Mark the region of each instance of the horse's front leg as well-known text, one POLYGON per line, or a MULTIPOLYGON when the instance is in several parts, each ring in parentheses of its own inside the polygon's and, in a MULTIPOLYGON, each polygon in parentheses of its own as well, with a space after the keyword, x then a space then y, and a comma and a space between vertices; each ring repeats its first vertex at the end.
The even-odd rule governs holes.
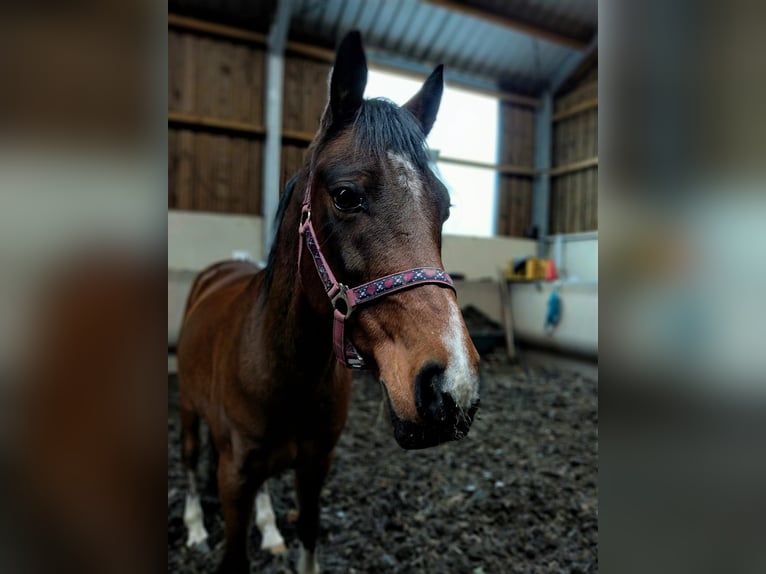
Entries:
POLYGON ((222 562, 219 568, 219 574, 244 574, 249 572, 249 560, 247 554, 247 546, 248 534, 253 508, 255 493, 266 477, 262 469, 253 469, 251 465, 245 465, 245 456, 235 454, 230 451, 220 452, 218 467, 218 488, 224 520, 226 545, 222 562))
POLYGON ((299 515, 297 527, 298 536, 301 543, 300 556, 298 564, 298 574, 318 574, 319 570, 316 554, 316 546, 319 529, 319 503, 320 493, 330 467, 332 459, 332 452, 326 454, 305 456, 298 461, 295 474, 297 496, 299 508, 299 515))

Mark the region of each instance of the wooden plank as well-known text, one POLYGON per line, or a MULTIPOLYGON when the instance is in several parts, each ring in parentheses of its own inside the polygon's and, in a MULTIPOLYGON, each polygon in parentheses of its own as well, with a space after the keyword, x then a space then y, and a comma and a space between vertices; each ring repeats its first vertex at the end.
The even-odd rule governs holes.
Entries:
POLYGON ((298 121, 299 109, 302 97, 302 92, 299 85, 299 79, 300 73, 298 69, 301 61, 293 57, 287 57, 285 60, 283 78, 283 97, 282 120, 282 129, 299 129, 298 121))
POLYGON ((569 213, 570 209, 571 183, 571 178, 569 174, 566 174, 562 182, 562 186, 559 197, 560 210, 559 217, 559 226, 560 232, 564 233, 568 232, 569 213))
POLYGON ((598 157, 592 157, 587 159, 558 166, 549 170, 550 177, 556 177, 578 171, 581 171, 598 165, 598 157))
POLYGON ((524 190, 524 226, 523 230, 526 237, 526 230, 530 228, 533 222, 532 220, 533 202, 533 184, 531 180, 527 180, 523 182, 524 190))
POLYGON ((593 110, 587 115, 589 143, 588 152, 589 157, 594 157, 598 156, 598 115, 597 110, 593 110))
POLYGON ((501 173, 509 175, 530 176, 536 175, 536 170, 529 167, 506 164, 499 164, 454 158, 446 156, 439 156, 438 161, 451 164, 495 170, 501 173))
POLYGON ((231 138, 227 136, 215 136, 214 141, 214 156, 215 160, 214 183, 213 187, 217 202, 218 211, 232 213, 244 213, 242 197, 237 191, 232 188, 231 177, 231 163, 232 159, 231 150, 231 138))
MULTIPOLYGON (((264 48, 267 44, 267 36, 256 32, 174 14, 168 14, 168 24, 170 28, 189 31, 248 43, 264 48)), ((481 89, 447 77, 448 83, 478 93, 489 95, 504 101, 535 108, 540 106, 540 99, 500 90, 481 89)), ((333 64, 335 56, 334 51, 294 41, 288 41, 286 45, 286 53, 300 55, 327 64, 333 64)), ((393 72, 408 77, 412 77, 424 81, 429 74, 421 74, 393 66, 373 62, 368 63, 370 68, 393 72)))
POLYGON ((553 122, 558 122, 563 120, 583 113, 598 108, 598 98, 592 98, 594 99, 587 100, 578 104, 573 105, 554 114, 552 118, 553 122))
POLYGON ((558 214, 560 210, 559 193, 560 180, 551 180, 550 194, 549 225, 549 234, 555 234, 559 232, 558 221, 558 214))
POLYGON ((590 207, 586 227, 589 230, 596 230, 597 228, 595 225, 596 217, 596 213, 598 209, 598 168, 589 170, 590 183, 589 181, 590 199, 590 207))
POLYGON ((289 141, 293 143, 302 144, 308 144, 312 142, 316 134, 308 132, 293 130, 282 130, 282 137, 283 141, 289 141))
POLYGON ((570 226, 570 232, 579 232, 583 231, 580 222, 583 209, 584 181, 584 171, 572 173, 572 175, 574 182, 574 192, 572 198, 572 206, 573 208, 570 215, 571 219, 570 226))
POLYGON ((558 180, 557 190, 556 229, 558 233, 564 233, 565 231, 566 200, 566 186, 568 182, 566 176, 558 180))
POLYGON ((517 212, 516 221, 516 231, 515 236, 520 238, 524 236, 527 219, 525 214, 526 206, 526 192, 524 182, 519 178, 516 183, 516 208, 517 212))
POLYGON ((251 213, 258 215, 263 215, 262 204, 263 191, 262 182, 263 152, 263 145, 261 141, 248 141, 249 151, 250 178, 249 191, 251 200, 250 207, 251 213))
POLYGON ((213 116, 211 100, 212 93, 211 86, 211 49, 214 41, 206 37, 195 38, 195 75, 194 82, 195 104, 193 109, 194 113, 204 116, 213 116))
POLYGON ((181 95, 177 111, 181 112, 192 113, 196 108, 196 94, 195 90, 196 82, 196 73, 197 63, 195 38, 185 33, 182 38, 182 45, 181 47, 183 55, 182 59, 183 63, 181 85, 181 95))
POLYGON ((517 224, 516 223, 517 212, 516 205, 517 200, 516 193, 516 177, 508 177, 508 235, 512 237, 515 236, 517 224))
POLYGON ((246 135, 261 137, 265 136, 265 127, 248 122, 244 122, 233 120, 228 120, 197 114, 190 114, 174 112, 169 112, 168 116, 168 120, 170 124, 178 125, 190 128, 207 128, 233 134, 246 135))
POLYGON ((168 135, 168 209, 176 209, 178 202, 178 181, 179 159, 179 145, 178 141, 180 136, 177 130, 169 129, 168 135))
POLYGON ((267 35, 239 28, 233 27, 174 14, 168 13, 168 23, 169 27, 183 30, 187 30, 211 35, 226 38, 259 44, 266 47, 267 41, 267 35))
POLYGON ((589 135, 587 131, 586 119, 582 114, 573 118, 572 122, 574 125, 574 160, 579 161, 585 158, 592 157, 588 155, 586 147, 589 142, 589 135))
POLYGON ((247 140, 240 138, 229 138, 229 154, 230 160, 228 164, 230 192, 233 196, 237 197, 240 204, 239 209, 239 213, 249 213, 250 206, 249 201, 248 190, 245 182, 247 173, 247 163, 245 155, 247 140))
POLYGON ((570 142, 571 122, 565 122, 559 126, 559 137, 560 139, 559 154, 556 165, 563 164, 567 164, 570 160, 571 155, 570 152, 570 142))
POLYGON ((544 27, 532 24, 519 19, 504 15, 500 15, 475 6, 450 0, 424 0, 428 3, 442 7, 448 10, 473 17, 527 35, 580 51, 584 51, 589 44, 585 41, 553 31, 544 27))
POLYGON ((213 86, 211 86, 215 95, 213 105, 213 115, 220 118, 236 120, 238 119, 235 112, 233 98, 234 82, 232 76, 233 51, 231 42, 216 42, 213 50, 214 74, 213 86))
POLYGON ((181 76, 183 72, 183 54, 181 48, 181 39, 178 33, 168 33, 168 106, 170 110, 178 110, 181 97, 182 86, 181 83, 181 76))
POLYGON ((598 229, 598 170, 593 170, 594 177, 593 186, 593 209, 591 213, 591 229, 596 230, 598 229))
POLYGON ((508 197, 507 188, 507 177, 500 175, 498 185, 498 206, 496 214, 497 219, 496 226, 497 235, 508 235, 507 222, 508 197))
POLYGON ((231 98, 230 119, 247 122, 250 122, 249 109, 249 102, 250 90, 247 81, 248 74, 243 59, 247 49, 245 46, 234 43, 229 43, 229 63, 231 70, 231 98))
POLYGON ((567 207, 565 229, 567 233, 572 233, 576 231, 575 226, 577 207, 576 203, 577 195, 577 185, 578 173, 571 173, 567 175, 570 182, 568 192, 566 195, 566 203, 567 207))
POLYGON ((206 142, 207 134, 203 133, 196 133, 194 139, 194 150, 192 167, 194 174, 194 184, 190 198, 189 209, 196 211, 204 211, 206 204, 203 190, 206 184, 205 180, 207 175, 205 170, 206 142))
MULTIPOLYGON (((227 133, 231 135, 246 136, 261 138, 266 134, 265 127, 247 122, 223 119, 207 116, 174 112, 168 112, 168 121, 170 125, 203 130, 227 133)), ((283 140, 287 140, 297 144, 309 144, 314 138, 315 134, 296 130, 283 130, 282 135, 283 140)))
POLYGON ((193 197, 196 177, 194 169, 195 147, 195 134, 188 129, 182 129, 179 134, 178 143, 179 147, 178 152, 178 169, 177 186, 178 190, 177 195, 178 199, 177 208, 181 210, 188 210, 192 209, 193 197))

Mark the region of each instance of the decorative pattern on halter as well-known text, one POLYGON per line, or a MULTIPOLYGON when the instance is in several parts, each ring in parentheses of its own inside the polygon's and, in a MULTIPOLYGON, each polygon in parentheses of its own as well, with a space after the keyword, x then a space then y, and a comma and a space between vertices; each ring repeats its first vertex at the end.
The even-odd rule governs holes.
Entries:
POLYGON ((321 251, 311 220, 311 185, 313 178, 313 169, 309 174, 309 178, 302 208, 301 222, 298 230, 303 241, 299 241, 298 256, 298 268, 299 272, 304 240, 318 274, 333 307, 333 348, 339 362, 345 366, 356 369, 366 368, 365 362, 353 344, 345 337, 345 321, 356 307, 397 291, 425 284, 437 284, 454 289, 452 279, 443 269, 428 267, 410 269, 382 277, 355 287, 350 288, 337 281, 321 251))
POLYGON ((362 285, 349 290, 353 295, 356 304, 360 304, 376 298, 379 296, 387 294, 392 291, 422 283, 445 283, 452 287, 453 284, 451 278, 444 270, 435 268, 417 268, 387 276, 362 285))
POLYGON ((303 233, 306 243, 307 248, 311 254, 313 260, 320 278, 327 292, 331 291, 334 285, 334 278, 328 272, 328 268, 317 243, 315 234, 312 232, 310 233, 303 233))

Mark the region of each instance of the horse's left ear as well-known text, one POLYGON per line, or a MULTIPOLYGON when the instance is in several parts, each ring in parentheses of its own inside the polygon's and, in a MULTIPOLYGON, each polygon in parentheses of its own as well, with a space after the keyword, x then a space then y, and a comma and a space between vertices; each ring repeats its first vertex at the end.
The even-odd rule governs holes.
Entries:
POLYGON ((439 65, 431 74, 417 94, 410 99, 403 107, 409 110, 419 122, 426 137, 433 127, 440 104, 443 91, 443 65, 439 65))
POLYGON ((330 81, 330 100, 325 115, 330 115, 324 120, 332 125, 342 125, 353 120, 363 101, 363 96, 367 81, 368 71, 360 33, 356 31, 351 31, 344 37, 338 49, 330 81))

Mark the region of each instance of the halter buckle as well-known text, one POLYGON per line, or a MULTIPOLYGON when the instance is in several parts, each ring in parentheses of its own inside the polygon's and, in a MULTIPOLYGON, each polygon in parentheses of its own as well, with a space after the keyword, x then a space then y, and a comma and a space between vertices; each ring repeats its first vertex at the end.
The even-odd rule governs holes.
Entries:
POLYGON ((303 234, 304 230, 306 226, 310 220, 311 216, 311 209, 309 204, 304 204, 302 208, 301 216, 298 229, 300 234, 303 234))
POLYGON ((340 282, 338 285, 338 291, 331 298, 331 304, 333 309, 341 313, 346 318, 348 318, 353 310, 353 308, 349 302, 347 294, 348 287, 340 282))

